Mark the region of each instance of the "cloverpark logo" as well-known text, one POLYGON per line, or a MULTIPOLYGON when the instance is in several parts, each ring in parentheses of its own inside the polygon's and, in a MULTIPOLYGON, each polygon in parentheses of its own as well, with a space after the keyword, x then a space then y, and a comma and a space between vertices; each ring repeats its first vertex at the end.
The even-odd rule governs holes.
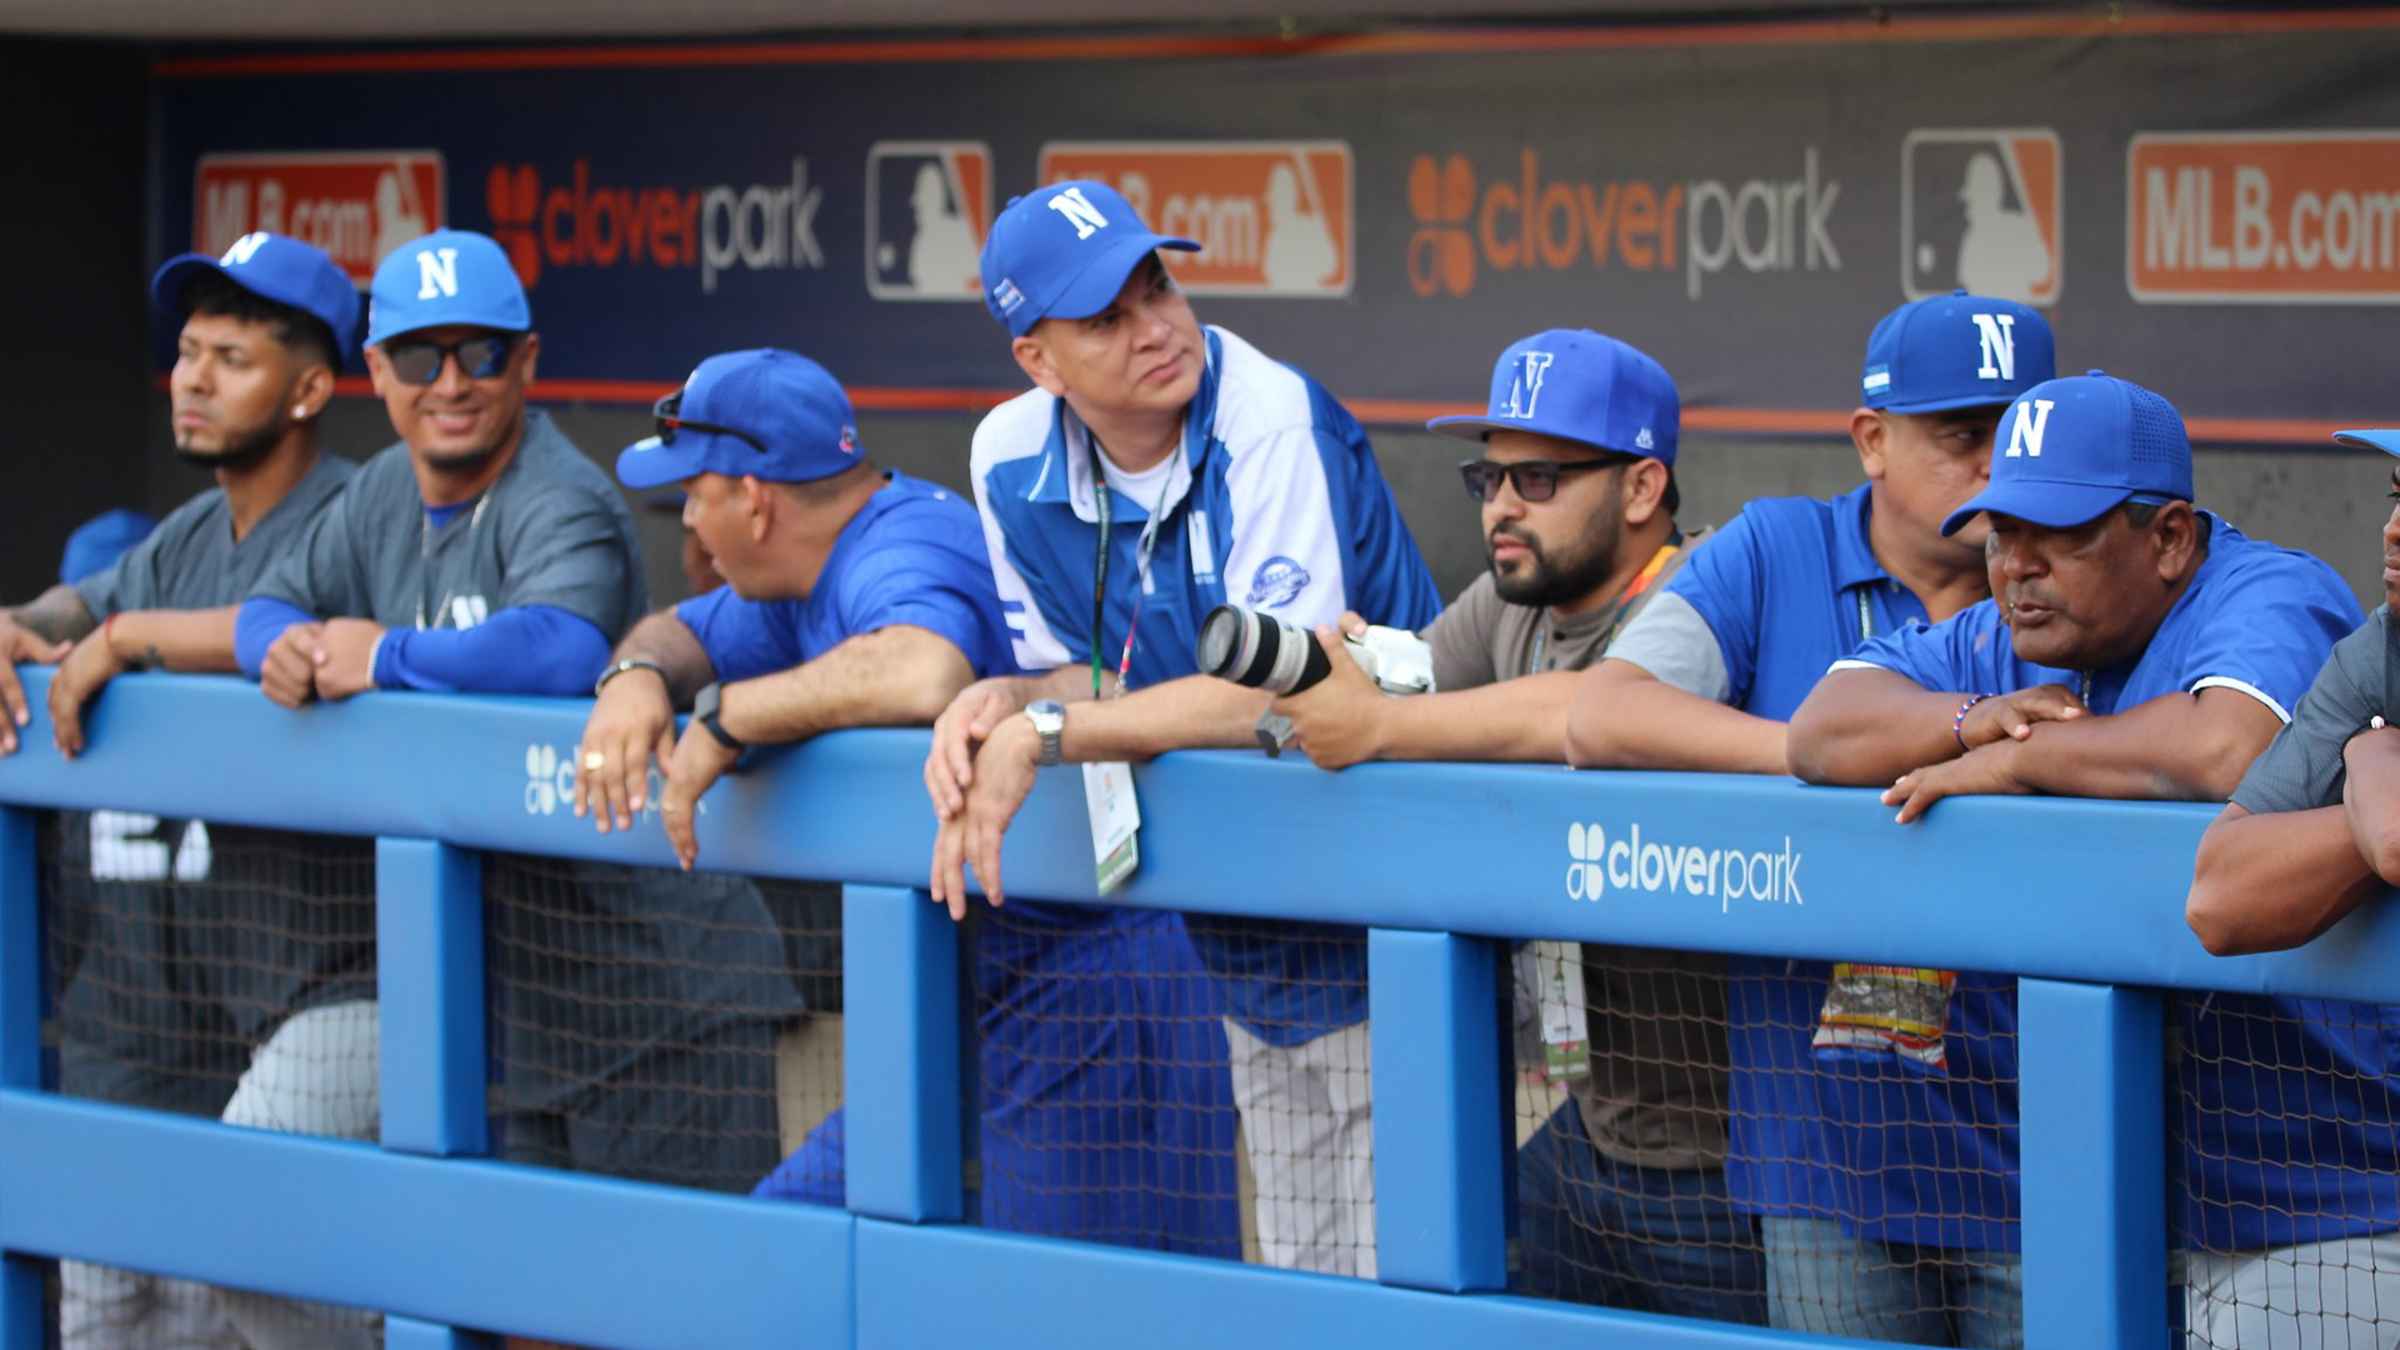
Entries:
POLYGON ((554 745, 530 744, 525 753, 526 783, 523 800, 527 814, 550 815, 573 800, 575 771, 570 755, 563 755, 554 745))
POLYGON ((1805 903, 1798 874, 1804 856, 1785 835, 1779 852, 1645 841, 1639 822, 1612 839, 1603 824, 1576 822, 1569 826, 1565 891, 1571 900, 1598 902, 1612 891, 1717 898, 1724 913, 1735 900, 1799 905, 1805 903))

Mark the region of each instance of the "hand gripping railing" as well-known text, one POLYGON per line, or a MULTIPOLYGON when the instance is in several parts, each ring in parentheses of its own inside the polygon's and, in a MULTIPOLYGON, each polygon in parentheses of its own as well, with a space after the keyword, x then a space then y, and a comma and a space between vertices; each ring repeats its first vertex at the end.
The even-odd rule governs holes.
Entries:
MULTIPOLYGON (((712 791, 699 827, 704 862, 730 872, 844 880, 849 1213, 692 1193, 486 1162, 480 848, 672 866, 656 823, 602 837, 566 804, 584 702, 381 694, 292 714, 232 679, 138 676, 115 681, 92 710, 88 753, 65 764, 37 719, 0 778, 0 1350, 40 1346, 41 1288, 31 1257, 65 1256, 387 1310, 391 1345, 457 1345, 466 1326, 611 1346, 1291 1346, 1441 1346, 1578 1335, 1632 1348, 1834 1343, 1504 1295, 1502 1080, 1491 940, 1540 936, 1752 954, 2018 971, 2027 1344, 2165 1347, 2161 987, 2383 1000, 2400 984, 2400 933, 2377 905, 2296 954, 2209 958, 2183 926, 2181 903, 2208 808, 2040 799, 1951 800, 1906 829, 1865 792, 1809 789, 1784 780, 1487 766, 1369 765, 1337 775, 1244 753, 1173 754, 1136 771, 1145 819, 1142 870, 1118 903, 1369 924, 1379 1285, 961 1227, 961 1074, 954 929, 922 893, 933 829, 920 780, 924 732, 843 732, 775 756, 712 791), (41 1091, 41 944, 32 816, 34 807, 107 808, 378 837, 382 1148, 260 1132, 62 1098, 41 1091)), ((1013 896, 1090 900, 1093 872, 1077 779, 1047 774, 1010 832, 1004 870, 1013 896)), ((24 671, 36 709, 47 672, 24 671)))

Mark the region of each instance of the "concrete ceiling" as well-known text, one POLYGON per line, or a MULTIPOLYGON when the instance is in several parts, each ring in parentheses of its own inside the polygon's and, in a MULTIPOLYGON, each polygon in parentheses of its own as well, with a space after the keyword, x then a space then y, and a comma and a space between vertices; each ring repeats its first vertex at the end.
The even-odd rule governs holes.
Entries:
MULTIPOLYGON (((691 37, 854 30, 979 29, 1077 25, 1190 25, 1200 10, 1176 0, 737 0, 88 0, 0 0, 0 33, 174 42, 445 41, 481 39, 691 37)), ((1954 8, 1976 0, 1918 0, 1898 6, 1839 3, 1797 5, 1758 0, 1214 0, 1204 10, 1208 23, 1246 26, 1293 21, 1312 27, 1430 20, 1692 17, 1729 13, 1852 13, 1873 8, 1954 8)))

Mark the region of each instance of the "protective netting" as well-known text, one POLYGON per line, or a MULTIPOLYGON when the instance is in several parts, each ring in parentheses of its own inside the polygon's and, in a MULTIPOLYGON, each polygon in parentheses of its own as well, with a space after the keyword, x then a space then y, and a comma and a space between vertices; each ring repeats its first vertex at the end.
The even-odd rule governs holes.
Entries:
MULTIPOLYGON (((1013 1231, 1236 1259, 1244 1252, 1234 1077, 1229 1071, 1225 1004, 1216 981, 1199 965, 1180 915, 1014 902, 979 916, 967 940, 974 1022, 971 1080, 979 1126, 974 1133, 982 1224, 1013 1231)), ((1364 1061, 1358 1081, 1363 1115, 1364 1061)))
MULTIPOLYGON (((50 990, 58 1050, 59 1091, 112 1103, 217 1118, 236 1125, 373 1141, 379 1125, 372 841, 103 812, 55 812, 39 831, 50 990)), ((226 1291, 77 1262, 61 1262, 58 1323, 64 1345, 228 1344, 225 1318, 243 1326, 251 1344, 345 1344, 370 1315, 226 1291)))
POLYGON ((1607 1306, 1866 1338, 1959 1346, 2021 1345, 2013 978, 1858 965, 1745 959, 1563 942, 1521 944, 1514 958, 1518 1066, 1513 1287, 1525 1293, 1607 1306), (1938 1017, 1934 1053, 1905 1022, 1938 1017), (1836 1029, 1888 1024, 1902 1033, 1879 1041, 1836 1029))
POLYGON ((778 1104, 779 1060, 801 1113, 823 1103, 839 1081, 838 1035, 809 1024, 801 989, 829 993, 838 979, 838 922, 828 929, 822 900, 795 896, 771 911, 759 884, 741 877, 492 854, 484 866, 495 1153, 511 1161, 722 1191, 747 1192, 766 1177, 786 1151, 778 1104))
POLYGON ((2400 1077, 2400 1008, 2388 1005, 2225 994, 2172 996, 2169 1008, 2169 1226, 2187 1350, 2283 1350, 2287 1347, 2392 1347, 2400 1344, 2400 1077))

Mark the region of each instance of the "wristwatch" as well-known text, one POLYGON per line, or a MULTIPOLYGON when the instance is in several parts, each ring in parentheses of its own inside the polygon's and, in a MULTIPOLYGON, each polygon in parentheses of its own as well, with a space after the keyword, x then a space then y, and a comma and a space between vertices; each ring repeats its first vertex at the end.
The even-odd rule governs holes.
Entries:
POLYGON ((721 684, 712 682, 697 692, 693 706, 693 720, 706 729, 724 748, 738 753, 746 751, 749 747, 724 729, 720 720, 722 689, 721 684))
POLYGON ((1053 766, 1062 762, 1061 741, 1066 710, 1060 701, 1045 699, 1029 702, 1024 711, 1040 738, 1041 748, 1038 763, 1042 766, 1053 766))
POLYGON ((643 669, 653 672, 660 678, 663 684, 671 688, 671 682, 664 667, 657 662, 636 658, 630 658, 617 661, 603 671, 594 683, 593 692, 596 698, 610 681, 620 675, 632 670, 643 669))

